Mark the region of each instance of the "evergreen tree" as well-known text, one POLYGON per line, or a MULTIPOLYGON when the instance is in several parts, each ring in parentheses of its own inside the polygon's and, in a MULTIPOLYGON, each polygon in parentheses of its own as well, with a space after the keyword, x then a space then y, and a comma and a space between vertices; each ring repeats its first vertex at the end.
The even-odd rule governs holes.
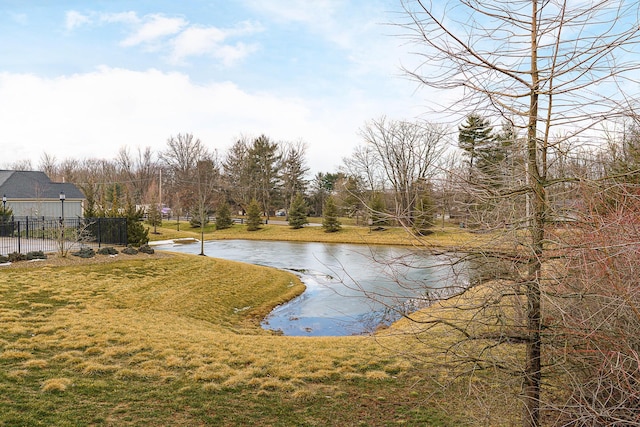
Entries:
POLYGON ((152 202, 149 207, 147 214, 147 224, 151 225, 154 229, 153 234, 157 234, 157 226, 162 226, 162 214, 159 207, 157 203, 152 202))
POLYGON ((337 173, 328 173, 318 172, 313 179, 311 183, 310 195, 312 206, 312 216, 322 216, 322 207, 327 197, 334 189, 335 183, 341 176, 337 173))
POLYGON ((472 114, 466 117, 466 122, 459 126, 458 144, 468 158, 469 176, 471 179, 477 167, 483 169, 486 165, 489 150, 490 151, 493 139, 492 133, 493 129, 490 125, 490 121, 476 114, 472 114))
POLYGON ((206 209, 201 209, 200 207, 196 207, 192 210, 192 214, 189 222, 192 228, 201 228, 202 226, 206 226, 209 222, 209 217, 208 213, 206 209))
POLYGON ((281 157, 278 153, 278 144, 274 142, 264 135, 259 136, 261 137, 256 138, 248 149, 248 171, 253 192, 252 198, 256 199, 260 203, 262 212, 264 212, 268 219, 272 206, 272 202, 277 190, 278 176, 278 168, 280 167, 281 157))
POLYGON ((220 230, 229 228, 233 225, 233 221, 231 215, 231 211, 228 203, 225 201, 221 203, 216 211, 216 217, 215 215, 216 221, 215 226, 216 230, 220 230))
POLYGON ((309 182, 304 178, 309 169, 305 163, 305 156, 306 146, 301 142, 296 143, 285 143, 280 145, 280 150, 279 187, 281 195, 284 205, 293 203, 297 193, 305 193, 309 182))
POLYGON ((10 220, 13 215, 13 212, 11 208, 7 208, 3 206, 0 206, 0 221, 5 222, 11 221, 10 220))
POLYGON ((136 208, 132 201, 129 198, 125 211, 125 216, 127 220, 127 234, 128 244, 138 247, 148 243, 149 239, 148 235, 149 231, 149 228, 145 228, 142 221, 144 214, 143 210, 136 208))
POLYGON ((415 233, 421 235, 425 235, 429 233, 429 229, 434 226, 434 216, 435 206, 432 199, 429 195, 425 194, 415 203, 415 210, 413 220, 413 228, 415 233))
POLYGON ((9 236, 13 230, 13 226, 8 224, 11 219, 13 215, 13 212, 11 208, 7 208, 3 206, 0 206, 0 236, 9 236))
POLYGON ((296 196, 290 205, 288 222, 292 229, 298 229, 302 228, 306 224, 308 224, 307 213, 307 207, 301 194, 297 192, 296 196))
POLYGON ((336 205, 333 199, 333 197, 329 196, 326 201, 323 207, 323 217, 322 228, 327 232, 336 232, 341 229, 341 225, 338 219, 338 210, 336 205))
POLYGON ((260 229, 261 221, 261 215, 260 206, 256 199, 252 199, 252 200, 247 208, 247 231, 256 231, 260 229))
POLYGON ((95 191, 84 191, 86 201, 85 205, 84 214, 83 212, 85 218, 92 218, 100 216, 96 204, 95 191))
POLYGON ((372 196, 368 207, 370 212, 371 225, 375 226, 379 226, 388 225, 386 210, 386 206, 383 198, 381 193, 375 192, 372 196))

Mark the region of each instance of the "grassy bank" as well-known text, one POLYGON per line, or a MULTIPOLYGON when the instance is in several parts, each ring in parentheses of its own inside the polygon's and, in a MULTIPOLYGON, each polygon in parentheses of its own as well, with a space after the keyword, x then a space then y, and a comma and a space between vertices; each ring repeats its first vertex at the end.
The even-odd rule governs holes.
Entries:
MULTIPOLYGON (((344 243, 392 245, 404 245, 459 249, 478 246, 488 241, 489 235, 475 234, 451 224, 434 227, 431 234, 426 236, 416 237, 401 227, 385 227, 381 230, 376 230, 368 227, 356 226, 344 226, 339 232, 327 233, 319 226, 308 226, 295 230, 286 225, 272 224, 263 225, 259 231, 247 231, 246 225, 234 224, 231 228, 217 231, 213 225, 207 225, 204 229, 204 240, 240 239, 259 240, 305 241, 332 243, 344 243)), ((192 228, 185 222, 180 223, 179 230, 176 221, 164 221, 162 227, 157 227, 156 232, 149 235, 151 240, 163 240, 181 238, 189 238, 200 239, 201 235, 199 228, 192 228)))
POLYGON ((295 276, 271 269, 202 257, 175 254, 141 255, 97 258, 88 262, 52 260, 0 268, 0 424, 16 426, 61 425, 205 425, 307 426, 462 425, 465 409, 457 415, 455 399, 442 393, 434 378, 415 360, 399 357, 396 352, 403 340, 399 337, 335 337, 313 338, 276 336, 259 328, 259 320, 273 307, 303 290, 295 276))

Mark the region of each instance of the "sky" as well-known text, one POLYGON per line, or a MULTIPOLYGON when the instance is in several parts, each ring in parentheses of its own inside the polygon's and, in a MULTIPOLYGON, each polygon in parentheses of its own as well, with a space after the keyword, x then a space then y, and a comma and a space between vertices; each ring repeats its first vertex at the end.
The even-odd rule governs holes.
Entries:
POLYGON ((361 141, 358 132, 367 121, 385 116, 394 119, 415 119, 421 115, 424 94, 401 72, 401 65, 411 61, 410 49, 391 24, 401 11, 400 0, 77 0, 0 0, 0 168, 28 159, 36 169, 44 153, 57 159, 114 158, 123 146, 133 151, 150 147, 156 153, 166 148, 167 139, 180 133, 190 133, 222 154, 240 137, 254 137, 264 134, 275 141, 305 142, 310 173, 333 172, 361 141))

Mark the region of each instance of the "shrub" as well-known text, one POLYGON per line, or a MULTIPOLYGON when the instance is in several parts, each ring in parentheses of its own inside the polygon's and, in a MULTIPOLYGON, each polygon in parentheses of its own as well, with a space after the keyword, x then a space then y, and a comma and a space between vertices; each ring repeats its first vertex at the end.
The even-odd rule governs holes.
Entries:
POLYGON ((122 252, 123 253, 129 255, 136 255, 138 252, 139 251, 130 245, 126 247, 128 248, 123 249, 122 252))
POLYGON ((0 255, 0 263, 5 263, 9 262, 9 258, 6 256, 4 256, 0 255))
POLYGON ((27 260, 42 259, 47 259, 47 255, 43 253, 43 251, 39 250, 41 251, 34 251, 28 252, 26 256, 27 260))
POLYGON ((77 252, 73 252, 72 255, 75 256, 82 258, 92 258, 95 256, 95 252, 92 248, 86 247, 82 248, 77 252))
POLYGON ((154 254, 155 250, 150 246, 147 244, 140 246, 138 250, 139 252, 149 254, 154 254))
POLYGON ((13 253, 8 254, 8 261, 11 262, 23 261, 27 259, 26 255, 17 252, 13 252, 13 253))
POLYGON ((100 248, 97 252, 98 254, 103 255, 115 255, 119 253, 118 250, 112 247, 103 247, 105 248, 100 248))

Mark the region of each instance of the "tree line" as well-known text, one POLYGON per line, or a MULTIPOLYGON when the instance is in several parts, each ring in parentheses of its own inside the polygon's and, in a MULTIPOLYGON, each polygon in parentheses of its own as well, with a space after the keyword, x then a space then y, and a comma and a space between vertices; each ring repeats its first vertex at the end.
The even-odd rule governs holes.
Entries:
MULTIPOLYGON (((327 197, 332 197, 340 215, 354 218, 362 225, 401 225, 423 234, 435 224, 435 215, 473 229, 511 226, 530 206, 526 192, 503 198, 499 204, 489 200, 514 187, 527 185, 526 138, 508 119, 496 130, 488 117, 475 112, 466 116, 453 132, 443 124, 390 119, 384 116, 365 123, 359 131, 360 142, 334 172, 318 172, 310 179, 304 142, 277 142, 264 135, 239 138, 224 154, 212 149, 191 133, 178 134, 167 139, 165 149, 155 153, 149 148, 133 150, 123 146, 114 159, 65 159, 60 161, 45 152, 37 167, 54 180, 75 183, 87 197, 87 215, 123 210, 128 205, 156 208, 169 207, 173 216, 193 217, 197 227, 199 217, 213 215, 222 204, 237 214, 245 214, 252 199, 258 203, 261 215, 270 218, 278 211, 287 214, 298 194, 302 197, 304 212, 309 215, 321 217, 327 197)), ((636 116, 630 114, 619 122, 619 131, 609 133, 607 139, 590 141, 589 148, 562 140, 549 145, 545 158, 549 176, 559 177, 571 174, 594 180, 617 174, 633 180, 629 172, 637 170, 640 160, 640 130, 636 116)), ((572 211, 578 201, 571 182, 563 182, 547 194, 554 221, 570 221, 575 215, 572 211)), ((22 161, 9 166, 14 169, 33 169, 30 161, 22 161)))

